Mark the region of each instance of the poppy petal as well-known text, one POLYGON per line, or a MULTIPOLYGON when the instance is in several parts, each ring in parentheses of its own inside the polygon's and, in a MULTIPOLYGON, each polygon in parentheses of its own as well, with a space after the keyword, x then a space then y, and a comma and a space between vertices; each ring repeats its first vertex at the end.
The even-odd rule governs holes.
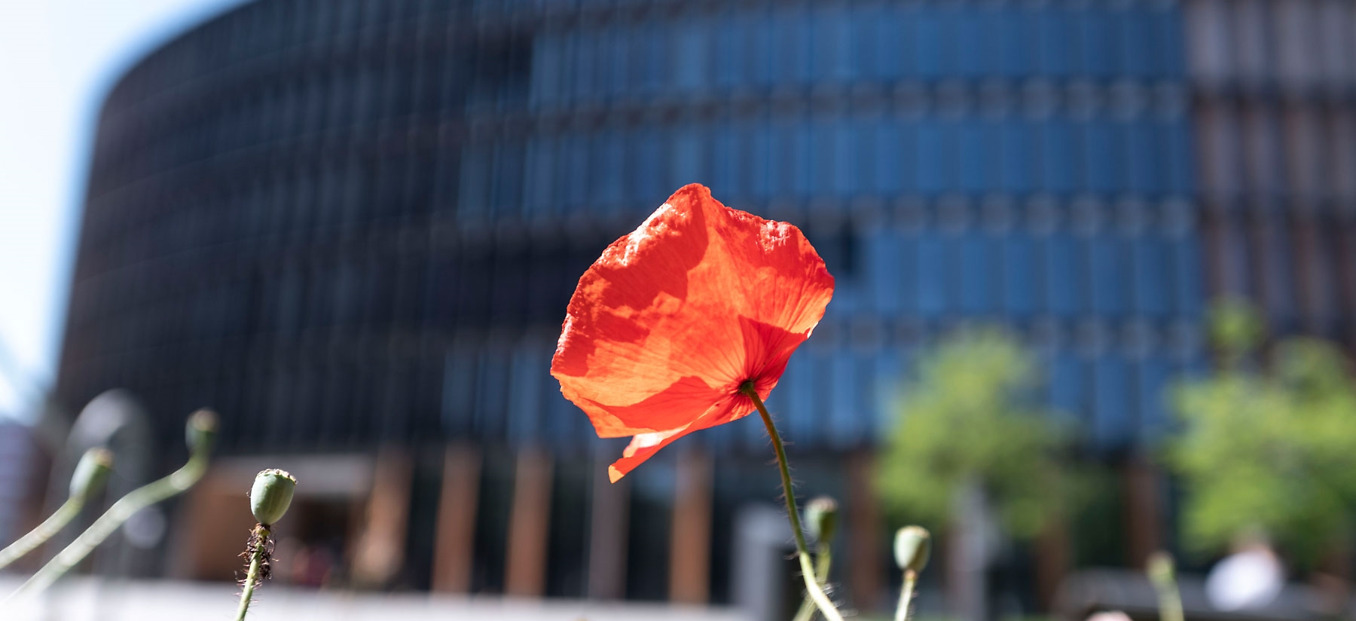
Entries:
POLYGON ((632 233, 613 242, 581 278, 570 303, 550 372, 561 382, 562 393, 587 413, 601 437, 633 436, 632 444, 613 470, 622 474, 683 434, 747 415, 753 406, 737 392, 743 381, 753 380, 759 393, 765 395, 775 386, 791 354, 821 319, 835 284, 820 258, 798 228, 726 207, 711 197, 708 188, 693 184, 679 190, 632 233))

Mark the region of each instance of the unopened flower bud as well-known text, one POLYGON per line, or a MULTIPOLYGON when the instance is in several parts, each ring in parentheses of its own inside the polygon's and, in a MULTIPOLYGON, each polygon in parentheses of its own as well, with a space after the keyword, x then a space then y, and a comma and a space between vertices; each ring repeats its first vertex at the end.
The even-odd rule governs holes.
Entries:
POLYGON ((74 470, 70 485, 69 493, 71 498, 78 498, 85 501, 100 491, 104 486, 111 472, 113 461, 113 454, 105 448, 91 448, 84 453, 74 470))
POLYGON ((293 497, 296 481, 288 472, 276 469, 269 469, 260 472, 256 477, 250 493, 251 510, 256 520, 264 526, 270 526, 282 518, 288 509, 293 497))
POLYGON ((917 573, 921 572, 928 562, 930 554, 930 535, 927 530, 919 526, 908 526, 898 530, 895 537, 894 548, 895 560, 900 569, 917 573))
POLYGON ((1175 579, 1175 564, 1171 555, 1164 551, 1156 551, 1149 556, 1146 561, 1146 573, 1151 581, 1156 584, 1167 584, 1172 583, 1175 579))
POLYGON ((189 417, 186 430, 186 438, 189 449, 193 453, 209 450, 215 437, 218 426, 218 418, 216 413, 208 409, 202 409, 195 412, 189 417))
POLYGON ((803 514, 809 534, 817 541, 823 543, 828 543, 832 541, 836 532, 838 509, 837 502, 832 498, 825 496, 821 496, 813 499, 807 504, 803 514))

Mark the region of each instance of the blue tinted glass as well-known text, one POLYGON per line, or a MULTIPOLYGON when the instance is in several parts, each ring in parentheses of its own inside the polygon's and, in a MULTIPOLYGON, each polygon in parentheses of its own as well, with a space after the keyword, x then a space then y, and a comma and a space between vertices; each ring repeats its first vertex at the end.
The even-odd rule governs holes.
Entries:
POLYGON ((999 151, 1001 155, 1001 176, 1000 189, 1008 192, 1022 194, 1031 191, 1035 172, 1034 144, 1031 138, 1031 127, 1028 120, 1020 117, 1008 117, 1002 121, 999 151))
POLYGON ((711 128, 713 146, 710 178, 713 195, 729 197, 734 200, 741 200, 747 195, 743 181, 748 174, 744 172, 746 162, 737 149, 737 135, 733 127, 721 124, 711 128))
POLYGON ((1001 244, 1002 252, 1001 263, 1004 297, 1004 307, 1007 312, 1020 318, 1024 318, 1034 312, 1036 288, 1034 257, 1034 244, 1028 232, 1014 229, 1004 236, 1001 244))
POLYGON ((549 362, 532 352, 520 347, 512 358, 510 376, 510 389, 508 393, 508 437, 511 442, 525 442, 543 436, 539 414, 541 410, 539 384, 543 375, 541 369, 549 366, 549 362))
POLYGON ((1081 417, 1086 411, 1087 396, 1085 364, 1075 351, 1068 349, 1059 349, 1054 353, 1050 369, 1050 402, 1053 407, 1066 413, 1081 417))
POLYGON ((598 86, 596 82, 597 70, 600 62, 597 46, 597 32, 581 31, 578 35, 571 37, 575 55, 572 65, 573 74, 570 83, 572 87, 571 100, 575 102, 582 102, 594 99, 598 91, 598 86))
POLYGON ((596 135, 594 139, 594 156, 592 168, 598 172, 593 189, 596 198, 606 207, 615 207, 624 201, 623 180, 625 167, 625 144, 621 132, 615 129, 610 129, 596 135))
POLYGON ((851 184, 856 193, 871 193, 879 190, 877 182, 878 168, 880 164, 878 160, 878 139, 882 120, 878 117, 860 118, 850 120, 851 141, 854 146, 852 170, 847 171, 852 180, 851 184))
POLYGON ((670 176, 668 186, 675 189, 687 184, 701 181, 703 177, 701 169, 702 157, 701 139, 703 135, 690 125, 673 128, 669 135, 672 147, 670 176))
POLYGON ((546 33, 538 35, 534 40, 532 73, 531 102, 536 106, 552 104, 556 101, 560 87, 561 73, 561 39, 559 35, 546 33))
POLYGON ((1167 406, 1168 390, 1173 377, 1171 366, 1163 357, 1149 356, 1140 362, 1137 374, 1140 410, 1139 415, 1139 434, 1142 439, 1151 442, 1161 437, 1170 429, 1171 421, 1167 406))
POLYGON ((562 140, 565 150, 562 170, 564 177, 562 185, 565 190, 563 198, 568 211, 573 212, 588 202, 589 190, 587 182, 588 178, 588 141, 586 137, 576 133, 563 135, 562 140))
POLYGON ((880 60, 880 51, 877 46, 876 34, 879 23, 884 20, 885 8, 880 6, 870 6, 866 7, 854 6, 848 16, 849 23, 847 36, 849 53, 848 62, 850 75, 860 80, 873 80, 881 78, 880 60))
POLYGON ((852 78, 850 27, 849 14, 845 8, 840 6, 833 6, 813 12, 813 38, 812 71, 813 79, 817 81, 846 81, 852 78))
POLYGON ((877 311, 885 315, 898 315, 903 309, 899 280, 901 261, 901 246, 897 241, 897 233, 894 229, 882 227, 863 237, 866 248, 866 263, 865 267, 870 288, 870 296, 877 311))
POLYGON ((794 151, 796 126, 782 119, 776 119, 771 125, 768 143, 769 147, 768 158, 769 162, 768 173, 768 185, 772 196, 782 197, 792 194, 791 178, 794 174, 795 160, 794 151))
POLYGON ((532 139, 529 145, 527 170, 525 174, 525 189, 526 195, 524 213, 535 215, 550 213, 552 199, 556 191, 553 185, 553 175, 555 140, 550 136, 540 136, 532 139))
POLYGON ((750 76, 753 83, 758 86, 765 87, 771 86, 774 82, 774 59, 778 54, 774 53, 774 44, 782 44, 783 40, 775 35, 777 27, 775 22, 760 15, 749 15, 747 19, 746 30, 750 35, 746 48, 750 59, 750 76))
POLYGON ((1157 174, 1159 169, 1159 154, 1155 146, 1157 135, 1151 119, 1142 116, 1127 122, 1117 123, 1117 130, 1124 135, 1122 143, 1127 149, 1125 167, 1130 191, 1139 194, 1160 194, 1164 188, 1157 174))
POLYGON ((985 138, 985 127, 981 125, 982 121, 972 118, 968 118, 957 124, 959 172, 959 189, 967 193, 978 194, 993 188, 990 184, 992 177, 985 179, 993 153, 993 149, 986 149, 985 138))
POLYGON ((788 437, 799 442, 809 443, 814 439, 816 418, 813 406, 815 383, 813 376, 813 362, 810 356, 792 356, 777 389, 773 392, 768 405, 784 415, 788 423, 786 431, 788 437))
POLYGON ((788 172, 794 195, 802 197, 814 195, 818 189, 816 176, 813 168, 815 161, 813 150, 812 133, 813 129, 812 125, 803 121, 793 125, 791 132, 791 167, 788 172))
POLYGON ((1155 75, 1156 52, 1148 48, 1152 40, 1148 15, 1143 7, 1118 10, 1115 14, 1115 20, 1117 28, 1119 57, 1121 61, 1120 72, 1133 78, 1147 79, 1155 75))
POLYGON ((875 24, 875 43, 874 48, 877 59, 877 77, 882 80, 890 81, 897 80, 905 74, 906 53, 911 59, 914 47, 912 23, 905 24, 905 15, 900 13, 905 10, 911 17, 913 10, 904 8, 888 7, 882 10, 881 17, 875 24))
POLYGON ((518 213, 522 204, 522 182, 524 166, 524 143, 516 141, 507 141, 496 144, 496 158, 494 176, 495 187, 492 201, 496 214, 518 213))
MULTIPOLYGON (((915 35, 913 55, 914 61, 905 73, 906 77, 918 76, 924 78, 934 79, 944 76, 943 32, 944 28, 939 9, 936 5, 922 4, 909 11, 912 15, 911 25, 915 35)), ((906 21, 910 17, 906 12, 906 21)))
POLYGON ((832 408, 828 427, 836 443, 841 445, 851 443, 859 439, 861 435, 862 409, 859 403, 859 386, 857 378, 858 372, 855 358, 850 348, 838 346, 833 353, 831 374, 833 394, 832 408))
POLYGON ((626 176, 636 184, 634 190, 629 192, 632 204, 649 205, 658 197, 667 196, 664 189, 667 184, 663 174, 665 169, 663 149, 664 145, 660 138, 660 133, 650 126, 635 129, 629 136, 628 160, 634 165, 630 167, 631 174, 626 176))
POLYGON ((463 148, 460 176, 460 188, 458 204, 459 215, 468 217, 485 216, 488 206, 490 189, 488 148, 483 145, 469 144, 463 148))
POLYGON ((993 285, 990 281, 991 267, 989 257, 990 240, 978 228, 971 228, 960 236, 961 253, 960 260, 960 303, 961 311, 967 314, 976 315, 992 310, 991 289, 993 285))
POLYGON ((1169 310, 1169 301, 1173 295, 1170 289, 1171 275, 1169 261, 1169 248, 1165 240, 1159 235, 1143 235, 1135 238, 1132 243, 1134 279, 1134 293, 1137 311, 1154 318, 1165 318, 1169 310))
MULTIPOLYGON (((818 195, 826 194, 834 188, 835 180, 836 149, 834 147, 834 130, 833 119, 821 117, 814 120, 810 125, 811 143, 809 147, 809 156, 811 160, 810 173, 813 177, 813 194, 818 195)), ((805 192, 797 192, 804 196, 805 192)))
POLYGON ((745 53, 749 38, 747 14, 739 13, 716 19, 713 27, 718 30, 717 35, 713 37, 714 49, 714 58, 719 60, 713 64, 715 83, 725 89, 738 86, 743 86, 746 81, 745 68, 750 59, 745 53))
POLYGON ((1134 427, 1131 420, 1130 401, 1131 396, 1127 390, 1128 372, 1127 366, 1122 358, 1116 355, 1103 355, 1094 362, 1095 398, 1093 432, 1094 442, 1103 447, 1114 447, 1130 440, 1134 427))
POLYGON ((926 120, 918 126, 916 148, 915 152, 916 176, 915 186, 924 194, 934 194, 956 187, 952 175, 956 172, 955 158, 949 156, 957 147, 955 139, 955 122, 934 119, 926 120))
POLYGON ((1160 129, 1164 137, 1160 144, 1164 144, 1165 148, 1161 153, 1160 161, 1165 168, 1162 174, 1167 181, 1167 189, 1177 196, 1188 196, 1194 193, 1193 155, 1191 141, 1190 128, 1183 118, 1175 118, 1161 122, 1160 129))
POLYGON ((933 316, 943 314, 947 309, 947 270, 948 262, 943 241, 938 231, 931 231, 917 239, 918 257, 917 282, 919 311, 925 316, 933 316))
POLYGON ((1119 160, 1119 151, 1116 147, 1115 135, 1111 124, 1105 120, 1096 119, 1085 123, 1081 126, 1083 140, 1082 158, 1084 163, 1082 187, 1087 191, 1096 193, 1109 194, 1116 190, 1116 177, 1120 171, 1119 160))
POLYGON ((859 167, 856 157, 860 150, 859 143, 855 142, 856 134, 851 120, 847 117, 840 117, 834 122, 832 143, 833 163, 833 191, 840 197, 846 198, 853 195, 858 188, 855 184, 856 178, 856 171, 859 167))
POLYGON ((988 48, 993 40, 984 38, 986 22, 983 18, 984 12, 977 14, 973 8, 968 7, 963 11, 957 7, 953 7, 946 11, 950 40, 950 52, 956 56, 953 76, 974 79, 984 75, 988 58, 988 48))
POLYGON ((1123 241, 1119 235, 1112 233, 1093 237, 1087 242, 1091 276, 1090 280, 1092 309, 1096 313, 1110 315, 1120 315, 1126 308, 1124 297, 1127 274, 1123 267, 1123 241))
MULTIPOLYGON (((912 177, 914 171, 904 165, 902 154, 906 152, 901 120, 893 117, 886 117, 882 121, 878 131, 874 137, 875 155, 874 159, 876 168, 875 175, 876 184, 875 189, 878 193, 889 196, 899 193, 905 185, 902 180, 906 177, 912 177)), ((911 144, 907 152, 912 157, 911 144)))
POLYGON ((1061 229, 1052 233, 1042 241, 1045 248, 1045 291, 1048 310, 1053 314, 1069 318, 1079 311, 1080 292, 1078 267, 1081 263, 1078 256, 1077 243, 1069 232, 1061 229))
POLYGON ((706 87, 709 64, 708 52, 711 46, 708 40, 708 24, 697 20, 686 20, 675 25, 674 40, 676 47, 672 54, 674 64, 672 77, 679 91, 690 92, 706 87))
POLYGON ((1032 45, 1028 36, 1028 31, 1024 26, 1023 10, 1014 3, 1006 3, 993 9, 993 17, 988 19, 995 29, 993 39, 998 47, 996 61, 997 71, 1001 76, 1009 78, 1024 78, 1032 71, 1031 55, 1032 45))
POLYGON ((772 152, 773 143, 769 125, 764 121, 753 121, 745 126, 743 132, 749 145, 750 153, 749 164, 750 168, 749 180, 751 195, 760 200, 767 200, 772 194, 773 169, 772 152))
POLYGON ((1112 77, 1115 71, 1115 39, 1112 32, 1112 23, 1105 7, 1093 5, 1080 13, 1081 28, 1079 37, 1083 53, 1084 70, 1093 78, 1105 78, 1112 77))
POLYGON ((1184 77, 1186 64, 1183 51, 1184 37, 1180 12, 1176 3, 1162 6, 1149 8, 1153 41, 1153 49, 1157 56, 1156 66, 1160 77, 1168 79, 1179 79, 1184 77))
POLYGON ((1201 286, 1200 259, 1197 238, 1192 235, 1184 235, 1173 240, 1173 256, 1176 290, 1176 311, 1180 316, 1195 318, 1202 312, 1203 294, 1201 286))
POLYGON ((1042 74, 1055 77, 1067 76, 1070 72, 1071 59, 1069 17, 1064 10, 1054 7, 1037 12, 1038 71, 1042 74))
POLYGON ((917 232, 901 232, 896 234, 896 238, 898 246, 898 259, 893 276, 898 285, 899 291, 898 297, 906 311, 912 314, 921 313, 923 306, 922 296, 920 292, 922 256, 921 238, 917 232))
POLYGON ((1040 163, 1042 174, 1042 190, 1059 193, 1066 193, 1072 191, 1075 166, 1073 151, 1073 133, 1068 120, 1056 117, 1044 119, 1040 126, 1040 148, 1041 152, 1040 163))

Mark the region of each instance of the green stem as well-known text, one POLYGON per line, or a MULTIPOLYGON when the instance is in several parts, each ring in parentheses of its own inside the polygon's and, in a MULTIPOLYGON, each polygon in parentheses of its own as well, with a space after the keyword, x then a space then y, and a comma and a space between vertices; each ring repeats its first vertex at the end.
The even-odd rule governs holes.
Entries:
POLYGON ((43 544, 62 529, 79 514, 84 504, 84 498, 72 496, 67 499, 55 512, 39 525, 5 548, 0 551, 0 569, 4 568, 43 544))
MULTIPOLYGON (((821 542, 817 546, 815 557, 816 571, 816 580, 822 587, 827 584, 831 563, 831 547, 826 543, 821 542)), ((792 621, 811 621, 816 605, 807 592, 807 596, 803 600, 801 606, 792 621)))
POLYGON ((259 573, 262 560, 266 552, 270 530, 262 524, 258 524, 252 536, 252 551, 247 575, 243 587, 236 617, 236 621, 244 621, 252 598, 253 591, 260 581, 259 573))
POLYGON ((907 621, 909 617, 915 583, 917 578, 916 572, 906 569, 904 572, 903 584, 900 598, 894 618, 895 621, 907 621))
POLYGON ((116 502, 85 531, 9 596, 5 601, 21 595, 36 593, 45 589, 79 563, 128 519, 138 511, 181 493, 188 489, 202 477, 206 470, 208 449, 206 443, 202 443, 184 466, 167 476, 130 492, 116 502))
POLYGON ((742 384, 739 391, 751 399, 760 414, 771 439, 778 462, 789 519, 797 547, 797 554, 807 592, 827 621, 843 621, 843 618, 820 587, 815 576, 796 505, 788 463, 783 442, 763 402, 750 381, 742 384))
POLYGON ((1158 593, 1160 612, 1161 621, 1184 621, 1184 615, 1179 591, 1175 580, 1170 580, 1163 583, 1155 583, 1158 593))

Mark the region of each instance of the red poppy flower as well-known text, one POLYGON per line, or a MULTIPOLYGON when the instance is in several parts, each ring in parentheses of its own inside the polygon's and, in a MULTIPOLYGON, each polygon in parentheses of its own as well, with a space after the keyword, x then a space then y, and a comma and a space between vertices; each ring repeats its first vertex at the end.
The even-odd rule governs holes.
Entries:
POLYGON ((806 340, 823 315, 835 283, 822 260, 797 227, 726 207, 712 197, 708 188, 693 183, 678 190, 635 231, 611 244, 581 278, 570 302, 550 372, 560 383, 563 395, 586 412, 600 437, 633 437, 623 456, 608 469, 614 482, 668 444, 689 433, 744 417, 755 409, 751 399, 739 390, 748 381, 764 400, 777 383, 793 351, 806 340))

